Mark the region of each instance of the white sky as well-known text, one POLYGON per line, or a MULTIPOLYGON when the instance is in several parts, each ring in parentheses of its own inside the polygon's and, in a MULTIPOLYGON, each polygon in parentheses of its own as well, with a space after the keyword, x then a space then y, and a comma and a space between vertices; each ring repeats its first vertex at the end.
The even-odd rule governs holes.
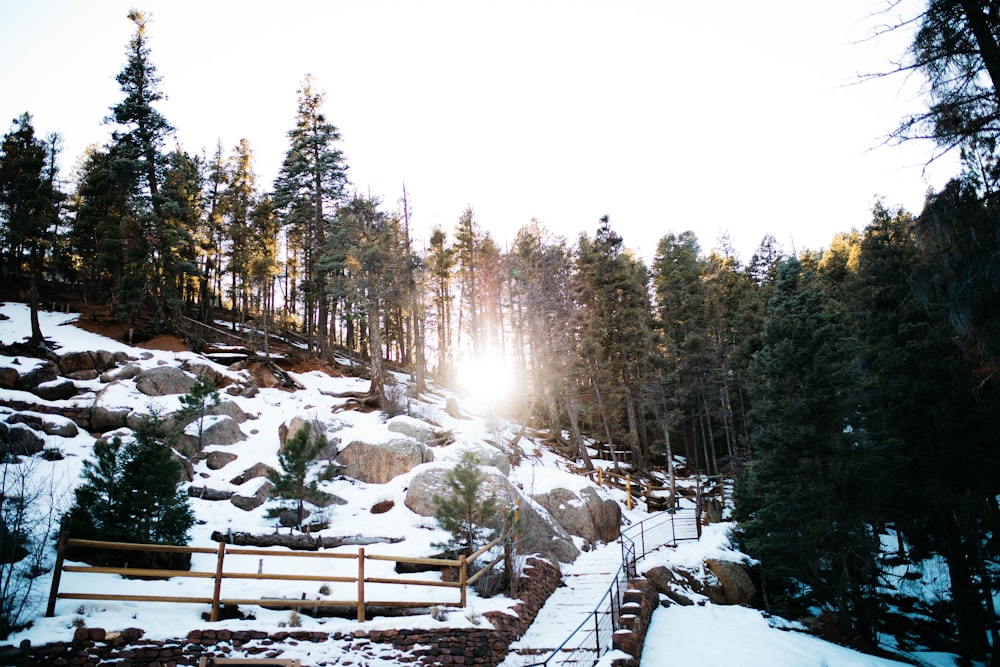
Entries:
POLYGON ((863 42, 880 23, 869 15, 884 5, 876 0, 679 3, 660 0, 459 2, 366 0, 270 2, 219 0, 0 0, 0 130, 25 109, 34 115, 36 131, 64 135, 63 171, 68 172, 88 144, 105 142, 109 129, 100 122, 122 97, 116 81, 134 25, 125 17, 131 5, 152 13, 151 53, 169 100, 160 106, 187 152, 212 152, 219 138, 228 152, 243 136, 251 140, 261 187, 269 189, 287 147, 286 132, 293 126, 297 89, 308 72, 327 93, 326 116, 340 128, 353 184, 395 206, 405 180, 419 237, 437 223, 450 232, 465 206, 472 205, 481 226, 503 244, 533 217, 572 242, 581 231, 592 234, 605 213, 627 244, 651 260, 657 240, 670 231, 695 230, 704 250, 714 247, 720 231, 728 230, 744 262, 768 232, 787 249, 824 248, 834 233, 866 225, 875 195, 919 213, 928 186, 938 188, 958 169, 950 161, 923 173, 931 146, 877 147, 906 111, 920 108, 918 81, 899 78, 854 85, 857 73, 884 70, 906 47, 904 34, 863 42))

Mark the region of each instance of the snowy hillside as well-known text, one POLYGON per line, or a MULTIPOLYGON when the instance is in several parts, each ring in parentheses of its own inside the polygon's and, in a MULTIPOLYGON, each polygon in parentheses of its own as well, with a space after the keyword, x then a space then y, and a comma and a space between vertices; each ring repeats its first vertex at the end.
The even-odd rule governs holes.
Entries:
MULTIPOLYGON (((294 418, 321 422, 341 448, 352 442, 387 443, 400 437, 392 425, 408 420, 433 423, 435 429, 450 434, 449 442, 430 448, 433 458, 384 483, 363 482, 341 475, 323 487, 341 502, 318 510, 312 518, 329 524, 318 536, 364 538, 367 552, 390 556, 430 557, 449 536, 432 519, 407 507, 407 491, 416 476, 430 469, 452 466, 466 449, 475 451, 495 467, 542 517, 549 513, 531 499, 554 489, 591 490, 619 504, 624 523, 638 522, 649 516, 641 509, 626 509, 622 492, 600 488, 572 472, 569 462, 527 438, 509 447, 516 426, 485 415, 487 409, 468 396, 457 397, 464 418, 456 418, 445 409, 448 393, 439 392, 410 401, 409 416, 389 419, 383 413, 359 411, 340 393, 365 391, 368 381, 315 371, 293 375, 303 389, 288 391, 276 388, 221 394, 248 418, 239 424, 240 439, 230 444, 208 444, 203 454, 221 453, 212 466, 207 456, 194 461, 191 485, 249 498, 263 482, 259 476, 241 480, 241 473, 259 464, 277 468, 280 432, 294 418)), ((895 664, 828 644, 787 628, 793 625, 750 609, 708 605, 662 607, 655 613, 642 665, 683 665, 826 665, 837 667, 895 664)), ((12 644, 27 638, 34 644, 71 640, 78 626, 112 631, 141 626, 147 638, 171 639, 210 625, 201 617, 206 605, 59 600, 53 618, 43 617, 52 573, 36 578, 29 628, 6 639, 12 644)), ((103 350, 123 353, 141 370, 188 364, 206 365, 238 386, 250 382, 246 373, 215 364, 194 353, 136 348, 74 327, 75 314, 42 313, 41 326, 46 337, 58 345, 57 353, 103 350)), ((106 378, 73 381, 83 392, 71 398, 47 401, 17 389, 0 389, 0 421, 16 410, 4 406, 25 403, 61 408, 95 404, 124 407, 137 414, 170 413, 180 408, 179 395, 152 396, 137 389, 132 379, 108 383, 106 378)), ((353 619, 297 617, 296 623, 328 632, 413 627, 475 627, 486 610, 509 611, 515 601, 503 596, 481 597, 471 591, 467 608, 400 618, 377 617, 360 624, 353 619)), ((96 437, 81 430, 75 436, 45 435, 45 448, 60 450, 62 457, 32 457, 29 469, 36 487, 44 489, 62 511, 69 506, 84 462, 91 455, 96 437)), ((215 547, 212 532, 274 533, 276 521, 264 515, 271 502, 247 511, 228 501, 190 499, 198 521, 191 533, 191 546, 215 547)), ((205 596, 205 580, 180 578, 163 581, 122 580, 118 575, 65 573, 59 590, 179 596, 205 596)), ((690 543, 646 557, 640 570, 663 564, 701 568, 705 556, 744 560, 729 544, 727 523, 709 527, 700 543, 690 543)), ((229 583, 228 597, 314 597, 317 587, 307 582, 245 582, 229 583)), ((23 304, 0 304, 0 344, 8 345, 27 337, 27 309, 23 304)), ((292 623, 290 611, 257 608, 253 619, 220 621, 225 627, 276 630, 292 623)), ((562 567, 568 574, 597 556, 620 553, 619 545, 595 543, 576 535, 571 542, 584 556, 562 567)), ((456 599, 455 590, 396 586, 384 597, 426 600, 430 594, 443 603, 456 599)), ((29 357, 0 357, 0 365, 26 373, 38 361, 29 357)), ((391 561, 371 563, 367 576, 393 576, 391 561)), ((195 570, 213 570, 215 556, 197 553, 191 567, 195 570)), ((318 565, 303 559, 274 566, 303 572, 318 565)), ((338 650, 346 655, 350 647, 324 646, 324 664, 334 664, 338 650)), ((247 558, 235 567, 255 573, 262 565, 258 558, 247 558)), ((377 655, 366 664, 402 664, 395 655, 377 655)), ((921 656, 928 664, 953 665, 951 656, 921 656)), ((309 661, 308 648, 298 647, 284 655, 309 661)), ((407 576, 440 579, 440 573, 420 573, 407 576)), ((354 554, 357 545, 336 548, 354 554)), ((547 623, 543 610, 535 625, 547 623)))

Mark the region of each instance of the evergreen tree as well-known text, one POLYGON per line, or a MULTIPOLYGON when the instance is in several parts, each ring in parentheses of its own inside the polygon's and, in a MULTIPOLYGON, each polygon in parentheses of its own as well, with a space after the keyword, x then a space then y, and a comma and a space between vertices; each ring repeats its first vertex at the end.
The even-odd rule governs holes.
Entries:
POLYGON ((28 276, 31 331, 27 346, 32 347, 40 345, 43 340, 38 318, 39 282, 42 278, 46 250, 49 246, 59 217, 59 207, 62 197, 55 184, 55 139, 50 145, 36 138, 30 114, 25 113, 13 121, 12 129, 4 136, 0 148, 0 239, 2 243, 2 274, 16 280, 22 275, 28 276))
POLYGON ((111 109, 112 115, 106 120, 120 127, 113 134, 113 170, 132 181, 132 202, 128 216, 123 220, 124 232, 121 236, 124 245, 122 279, 118 287, 118 316, 134 321, 143 305, 143 299, 148 295, 152 297, 157 316, 162 324, 169 321, 163 286, 165 269, 163 260, 169 260, 170 254, 164 252, 164 247, 173 235, 163 211, 164 198, 161 189, 168 162, 162 148, 173 128, 154 105, 165 98, 160 89, 161 80, 150 58, 151 53, 146 32, 149 19, 145 13, 132 9, 127 16, 136 25, 136 31, 128 46, 126 64, 116 78, 124 95, 123 99, 111 109))
POLYGON ((435 506, 434 516, 441 528, 453 534, 451 541, 443 546, 468 556, 493 539, 503 520, 496 497, 493 493, 484 497, 484 478, 474 453, 465 451, 459 461, 444 477, 447 494, 435 494, 432 499, 435 506))
POLYGON ((437 336, 437 377, 439 382, 447 383, 453 380, 453 367, 452 306, 454 299, 451 287, 452 274, 455 264, 455 249, 447 243, 447 235, 441 227, 436 227, 431 234, 427 261, 430 278, 431 301, 435 312, 435 325, 437 336))
POLYGON ((754 459, 739 480, 736 507, 743 547, 760 560, 765 592, 773 609, 788 613, 817 604, 837 614, 842 635, 872 645, 875 629, 874 593, 877 581, 874 563, 878 545, 866 520, 875 471, 858 410, 859 400, 855 370, 856 348, 838 308, 827 299, 815 275, 792 258, 779 266, 775 293, 769 305, 761 349, 751 366, 751 391, 755 398, 751 412, 754 459))
POLYGON ((329 346, 328 333, 330 309, 324 277, 317 265, 326 243, 326 235, 335 215, 337 206, 344 200, 347 184, 347 166, 342 152, 335 146, 341 139, 339 130, 327 120, 321 109, 325 101, 325 94, 316 90, 311 76, 307 76, 300 87, 295 127, 288 132, 290 144, 274 185, 273 202, 283 224, 291 229, 288 238, 293 251, 300 255, 304 275, 300 287, 305 300, 305 324, 310 346, 318 340, 321 352, 327 352, 329 346))
POLYGON ((173 457, 171 448, 165 439, 162 419, 152 417, 140 423, 132 437, 124 441, 116 435, 111 441, 99 440, 95 443, 94 458, 84 462, 82 484, 76 488, 74 503, 64 518, 64 525, 72 536, 98 540, 152 544, 184 545, 194 521, 186 493, 179 489, 181 466, 173 457))
MULTIPOLYGON (((327 446, 326 438, 315 425, 307 424, 288 437, 278 454, 281 472, 270 471, 268 476, 274 487, 275 495, 285 501, 290 501, 293 505, 295 525, 301 531, 306 515, 305 502, 317 502, 324 496, 319 487, 319 482, 328 478, 334 471, 331 465, 316 473, 316 459, 327 446)), ((267 517, 278 518, 285 514, 288 508, 281 506, 268 510, 267 517)))
POLYGON ((204 449, 204 420, 214 407, 218 406, 220 402, 219 394, 214 382, 206 375, 201 375, 189 391, 180 397, 181 409, 173 415, 173 421, 182 428, 189 423, 197 422, 198 442, 198 453, 204 449))

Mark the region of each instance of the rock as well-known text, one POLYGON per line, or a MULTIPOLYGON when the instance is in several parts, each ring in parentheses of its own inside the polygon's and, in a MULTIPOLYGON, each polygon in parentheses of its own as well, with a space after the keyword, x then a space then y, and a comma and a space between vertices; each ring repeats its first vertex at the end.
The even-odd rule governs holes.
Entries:
POLYGON ((585 487, 576 492, 563 488, 557 488, 543 494, 536 495, 532 498, 545 508, 557 523, 570 534, 578 536, 592 544, 599 542, 610 543, 620 536, 621 516, 621 507, 613 500, 601 498, 596 489, 585 487))
POLYGON ((128 408, 115 407, 93 406, 91 413, 90 427, 92 431, 102 433, 115 430, 125 426, 131 410, 128 408))
POLYGON ((16 386, 19 376, 17 369, 6 366, 0 368, 0 389, 12 389, 16 386))
POLYGON ((445 412, 450 416, 456 419, 464 419, 464 418, 458 405, 458 400, 454 397, 448 397, 446 401, 445 412))
POLYGON ((315 438, 321 436, 325 437, 327 441, 327 446, 321 450, 315 459, 329 461, 334 459, 340 442, 339 438, 330 435, 344 428, 340 422, 322 422, 314 418, 298 415, 280 425, 278 433, 279 441, 279 452, 283 450, 287 438, 305 427, 310 428, 310 437, 315 438))
POLYGON ((116 365, 114 356, 109 351, 82 351, 80 352, 69 352, 59 357, 58 365, 63 375, 84 371, 93 372, 95 378, 101 373, 116 365))
POLYGON ((476 457, 480 465, 487 466, 492 466, 496 468, 505 476, 509 476, 511 468, 510 460, 506 454, 495 447, 487 445, 474 445, 467 448, 467 450, 472 452, 476 457))
POLYGON ((695 604, 695 600, 687 593, 692 592, 691 583, 678 576, 673 570, 661 565, 652 568, 644 573, 645 578, 650 581, 659 593, 675 603, 684 606, 690 606, 695 604))
POLYGON ((239 486, 253 479, 260 478, 267 478, 271 472, 278 473, 273 468, 261 462, 258 462, 230 481, 231 484, 239 486))
MULTIPOLYGON (((214 416, 205 419, 202 434, 202 442, 206 445, 212 444, 223 445, 231 445, 246 439, 235 420, 227 416, 214 416)), ((197 437, 196 427, 189 426, 187 431, 197 437)))
POLYGON ((238 458, 237 455, 228 452, 216 451, 212 451, 207 454, 206 461, 206 466, 211 470, 219 470, 238 458))
POLYGON ((188 495, 191 497, 206 500, 213 501, 230 500, 234 495, 234 491, 213 489, 205 486, 199 487, 192 485, 188 487, 188 495))
POLYGON ((28 426, 20 424, 16 424, 7 427, 5 453, 10 453, 16 456, 33 456, 41 452, 44 448, 45 442, 44 438, 28 426))
POLYGON ((88 382, 96 379, 100 376, 96 370, 91 369, 87 370, 76 371, 65 374, 68 379, 75 381, 88 382))
POLYGON ((705 559, 705 565, 719 581, 727 604, 751 607, 755 606, 758 592, 744 564, 737 561, 713 559, 705 559))
POLYGON ((54 415, 46 415, 22 412, 13 414, 6 419, 7 424, 22 423, 36 431, 41 431, 48 435, 70 438, 75 437, 79 432, 79 428, 71 419, 54 415))
POLYGON ((195 379, 176 366, 160 366, 143 371, 136 376, 135 380, 137 389, 144 394, 151 396, 160 396, 188 393, 195 383, 195 379))
POLYGON ((384 443, 367 443, 360 441, 353 441, 337 454, 337 462, 343 466, 342 474, 364 482, 383 484, 402 474, 406 473, 419 465, 433 460, 433 454, 428 447, 410 439, 400 439, 384 443))
POLYGON ((195 359, 185 361, 182 365, 182 369, 193 375, 197 378, 206 377, 214 384, 217 389, 221 389, 233 383, 231 378, 219 371, 214 365, 195 359))
POLYGON ((139 375, 142 371, 141 367, 135 364, 129 363, 120 367, 110 369, 101 374, 100 378, 101 382, 108 383, 118 380, 124 380, 133 379, 139 375))
POLYGON ((207 412, 212 415, 224 415, 233 419, 236 423, 241 424, 247 421, 249 417, 235 402, 228 400, 222 400, 207 412))
POLYGON ((290 528, 305 524, 306 520, 312 513, 304 507, 302 511, 301 522, 297 509, 284 509, 279 516, 279 522, 281 526, 290 528))
POLYGON ((33 368, 27 372, 20 375, 15 383, 15 388, 33 393, 36 388, 41 384, 54 381, 58 378, 58 367, 53 361, 42 361, 33 368))
POLYGON ((184 456, 179 455, 176 451, 171 451, 172 459, 179 463, 181 468, 181 479, 185 482, 191 482, 194 477, 194 469, 191 460, 184 456))
POLYGON ((78 393, 76 386, 72 380, 63 378, 40 384, 30 391, 41 399, 51 401, 65 400, 73 397, 78 393))
POLYGON ((415 440, 423 444, 427 444, 435 438, 435 429, 430 425, 422 421, 408 416, 401 415, 389 419, 386 423, 387 429, 392 432, 399 433, 415 440))
MULTIPOLYGON (((518 551, 523 554, 540 553, 560 562, 572 562, 580 555, 570 536, 549 517, 542 515, 530 502, 526 501, 511 483, 495 469, 483 468, 482 497, 496 496, 500 509, 510 511, 519 501, 521 516, 521 531, 518 540, 518 551)), ((416 514, 433 517, 436 509, 435 497, 449 492, 444 478, 450 468, 443 466, 434 466, 417 472, 409 483, 404 501, 405 506, 416 514)))
POLYGON ((250 511, 264 504, 270 497, 270 493, 274 485, 269 480, 264 480, 252 495, 245 495, 237 493, 231 497, 230 502, 235 506, 244 511, 250 511))

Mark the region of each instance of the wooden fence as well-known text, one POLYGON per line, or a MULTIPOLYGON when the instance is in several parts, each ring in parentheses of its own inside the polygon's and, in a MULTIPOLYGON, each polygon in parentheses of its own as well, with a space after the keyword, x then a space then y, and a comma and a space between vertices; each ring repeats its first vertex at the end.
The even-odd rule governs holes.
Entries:
POLYGON ((456 559, 416 558, 370 554, 360 547, 356 554, 304 551, 277 551, 262 549, 232 548, 220 542, 218 548, 138 544, 64 538, 60 540, 46 615, 53 617, 57 599, 211 604, 210 622, 218 621, 220 607, 224 605, 258 605, 272 607, 356 607, 358 622, 366 620, 366 607, 401 608, 421 608, 437 606, 466 607, 467 589, 502 560, 509 557, 510 543, 505 544, 501 555, 473 574, 467 573, 470 565, 503 541, 501 536, 467 557, 463 555, 456 559), (60 592, 62 572, 101 574, 115 574, 127 577, 156 578, 197 578, 213 581, 211 596, 166 596, 60 592), (66 565, 64 556, 66 547, 95 549, 192 554, 215 554, 216 566, 214 572, 202 571, 66 565), (226 598, 221 594, 225 579, 236 580, 282 581, 308 581, 356 584, 357 595, 352 599, 226 598), (276 557, 356 561, 356 574, 349 576, 333 576, 324 574, 264 573, 264 559, 276 557), (441 568, 457 568, 457 581, 440 581, 366 576, 365 564, 370 561, 390 561, 441 568), (366 597, 366 584, 383 584, 457 589, 458 597, 456 601, 372 600, 366 597), (261 565, 257 573, 225 571, 226 556, 259 556, 261 565))
MULTIPOLYGON (((586 474, 600 486, 608 486, 626 491, 626 506, 631 510, 636 502, 645 501, 647 511, 654 512, 668 510, 678 507, 678 497, 671 498, 669 494, 670 489, 666 486, 654 485, 650 478, 643 481, 633 479, 630 473, 618 473, 601 467, 586 474)), ((716 496, 723 506, 725 502, 725 488, 722 475, 703 477, 699 483, 699 488, 694 492, 696 501, 700 505, 705 501, 716 496)), ((682 495, 679 489, 677 495, 682 495)))

